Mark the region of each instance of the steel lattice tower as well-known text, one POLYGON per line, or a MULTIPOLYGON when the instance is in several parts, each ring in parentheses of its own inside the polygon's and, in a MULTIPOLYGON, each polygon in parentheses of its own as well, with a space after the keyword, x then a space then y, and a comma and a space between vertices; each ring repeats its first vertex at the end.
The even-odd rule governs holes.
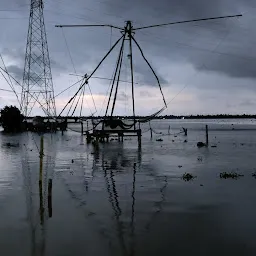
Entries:
POLYGON ((56 116, 56 110, 52 78, 48 48, 46 32, 45 28, 43 10, 43 0, 31 0, 31 5, 29 21, 29 26, 28 31, 26 48, 25 63, 23 77, 23 84, 21 100, 22 104, 22 113, 27 117, 32 115, 32 111, 35 106, 39 107, 43 111, 45 115, 52 116, 56 116))

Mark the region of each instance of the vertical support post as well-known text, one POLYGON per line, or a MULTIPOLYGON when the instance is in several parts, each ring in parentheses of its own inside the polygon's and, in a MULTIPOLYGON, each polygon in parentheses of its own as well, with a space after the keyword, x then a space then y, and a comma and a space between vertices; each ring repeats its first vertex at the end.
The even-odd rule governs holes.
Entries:
POLYGON ((50 219, 52 216, 52 179, 49 179, 48 182, 48 213, 50 219))
POLYGON ((153 138, 153 134, 151 126, 150 128, 151 140, 153 138))
POLYGON ((88 119, 86 123, 87 125, 87 132, 89 129, 88 119))
POLYGON ((140 149, 141 147, 141 130, 139 130, 141 129, 137 130, 138 141, 138 145, 140 149))
POLYGON ((39 177, 39 181, 43 182, 42 181, 42 175, 43 163, 44 147, 44 138, 45 137, 41 136, 40 141, 40 157, 39 155, 40 159, 40 166, 39 177))
POLYGON ((40 215, 41 225, 43 225, 44 221, 44 214, 43 197, 42 181, 43 171, 43 163, 44 147, 44 138, 45 137, 41 136, 40 143, 40 153, 39 158, 40 156, 40 161, 39 178, 39 192, 40 208, 40 215))
POLYGON ((168 135, 170 135, 170 126, 169 124, 168 131, 168 135))
POLYGON ((208 126, 207 124, 205 128, 206 128, 205 132, 206 130, 206 145, 207 147, 209 143, 208 132, 208 126))
POLYGON ((83 125, 83 121, 81 121, 81 134, 82 136, 84 132, 83 125))
POLYGON ((132 92, 132 96, 133 110, 134 127, 134 130, 136 130, 135 115, 135 108, 134 91, 134 83, 133 68, 133 64, 132 47, 132 28, 131 21, 127 21, 127 31, 129 40, 130 56, 129 54, 130 58, 130 62, 131 74, 132 92))

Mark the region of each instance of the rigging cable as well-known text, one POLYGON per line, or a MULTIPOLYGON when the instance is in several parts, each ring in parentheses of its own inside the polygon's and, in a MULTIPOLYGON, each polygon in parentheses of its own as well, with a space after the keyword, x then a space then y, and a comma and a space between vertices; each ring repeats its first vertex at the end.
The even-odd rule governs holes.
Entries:
POLYGON ((162 90, 159 79, 154 70, 144 55, 144 54, 140 46, 132 35, 131 36, 132 40, 134 41, 138 48, 141 53, 141 54, 143 58, 146 62, 153 73, 158 83, 160 91, 162 95, 165 106, 166 107, 167 107, 163 92, 162 91, 162 90))
POLYGON ((83 84, 82 84, 74 95, 74 96, 70 98, 70 99, 64 107, 59 115, 60 116, 73 99, 74 99, 82 88, 85 83, 90 79, 97 70, 102 63, 107 57, 110 53, 116 46, 120 41, 123 37, 123 35, 122 35, 111 48, 107 53, 102 59, 95 69, 93 71, 86 79, 83 84))
MULTIPOLYGON (((69 48, 68 44, 64 31, 65 30, 61 27, 62 34, 64 39, 65 43, 69 56, 70 59, 73 67, 73 69, 76 75, 77 75, 77 73, 74 63, 71 53, 70 49, 69 48)), ((91 108, 89 106, 87 102, 87 100, 85 100, 89 109, 92 115, 92 113, 91 108)), ((92 97, 92 92, 91 95, 94 103, 93 95, 92 97)), ((91 93, 91 89, 89 87, 89 89, 91 93)), ((95 103, 94 104, 95 106, 95 103)))
MULTIPOLYGON (((215 53, 218 47, 220 46, 230 33, 232 29, 233 28, 229 28, 225 35, 221 38, 219 42, 214 49, 211 50, 210 53, 215 53)), ((197 76, 201 68, 205 67, 206 68, 208 67, 205 64, 205 62, 207 58, 207 56, 206 56, 203 61, 202 65, 198 68, 192 77, 193 77, 197 76)), ((186 83, 182 89, 167 103, 167 107, 183 90, 189 85, 189 84, 190 83, 186 83)), ((192 78, 188 79, 191 80, 191 79, 192 78)))
POLYGON ((17 99, 20 107, 21 107, 21 103, 17 94, 17 92, 16 92, 14 87, 9 73, 6 66, 2 56, 0 52, 0 57, 4 66, 4 69, 7 75, 8 75, 9 80, 9 82, 1 71, 0 72, 4 78, 11 88, 17 99))

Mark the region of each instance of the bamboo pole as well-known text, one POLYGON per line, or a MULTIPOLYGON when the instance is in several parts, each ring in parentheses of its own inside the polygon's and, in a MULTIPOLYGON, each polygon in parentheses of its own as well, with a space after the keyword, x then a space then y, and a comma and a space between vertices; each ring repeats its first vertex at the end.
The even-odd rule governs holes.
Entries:
POLYGON ((49 218, 53 217, 52 216, 52 179, 49 179, 48 182, 48 210, 49 218))
POLYGON ((44 148, 44 138, 45 137, 41 136, 40 143, 40 150, 39 154, 40 160, 39 177, 39 192, 40 208, 40 215, 41 225, 43 225, 44 221, 44 214, 43 197, 42 181, 43 171, 43 164, 44 148))
POLYGON ((208 125, 206 125, 205 129, 206 127, 206 145, 207 147, 209 143, 208 130, 208 125))

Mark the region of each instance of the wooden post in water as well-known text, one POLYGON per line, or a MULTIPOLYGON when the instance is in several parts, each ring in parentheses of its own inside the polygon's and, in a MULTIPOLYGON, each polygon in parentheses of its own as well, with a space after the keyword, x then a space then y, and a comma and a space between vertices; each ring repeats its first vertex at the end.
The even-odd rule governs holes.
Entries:
POLYGON ((138 143, 139 148, 141 148, 141 137, 142 133, 141 135, 141 129, 139 129, 138 131, 137 129, 138 143))
POLYGON ((49 218, 53 217, 52 216, 52 179, 49 179, 48 182, 48 210, 49 218))
POLYGON ((205 129, 206 127, 206 145, 207 147, 209 143, 208 132, 208 125, 206 125, 205 129))
POLYGON ((39 154, 40 160, 39 179, 39 191, 40 207, 40 215, 41 225, 43 225, 44 221, 44 215, 43 198, 43 192, 42 185, 43 169, 43 164, 44 148, 44 138, 45 137, 41 136, 40 143, 40 150, 39 154))
POLYGON ((81 134, 82 136, 84 132, 83 125, 83 121, 81 121, 81 134))
POLYGON ((151 140, 153 137, 152 128, 150 126, 151 140))

